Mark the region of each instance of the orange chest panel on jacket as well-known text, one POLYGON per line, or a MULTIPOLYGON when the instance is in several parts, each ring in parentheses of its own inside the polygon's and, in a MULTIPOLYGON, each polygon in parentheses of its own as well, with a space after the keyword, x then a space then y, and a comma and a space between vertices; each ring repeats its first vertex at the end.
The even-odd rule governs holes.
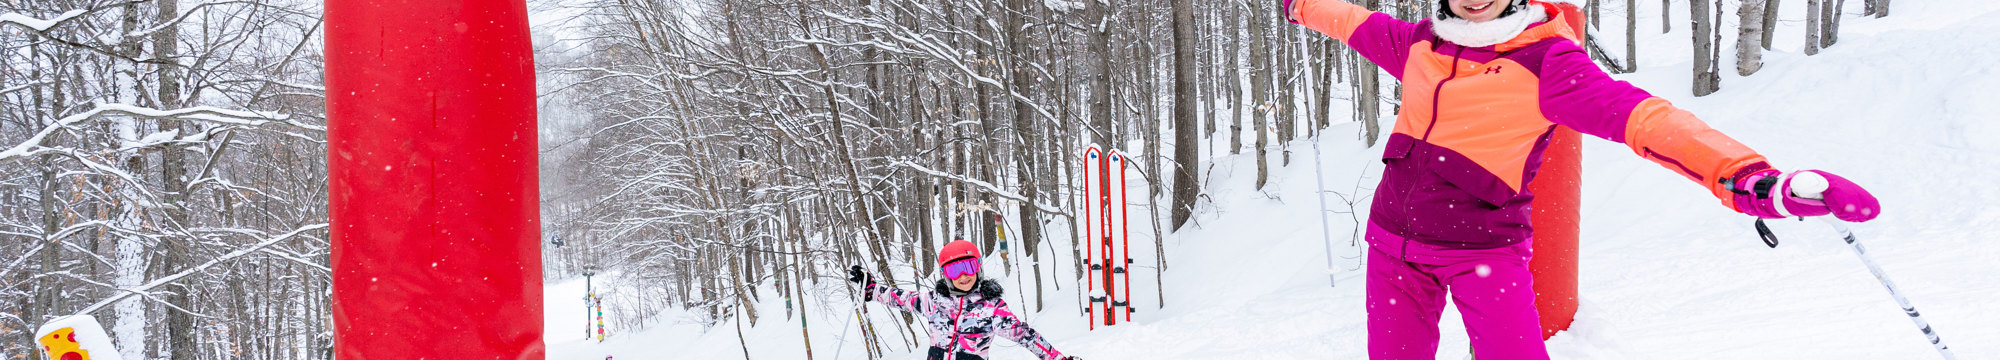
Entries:
POLYGON ((1419 41, 1411 46, 1409 59, 1403 73, 1402 111, 1394 131, 1460 153, 1504 181, 1515 191, 1520 191, 1527 159, 1539 138, 1553 126, 1540 111, 1539 79, 1533 72, 1512 60, 1501 58, 1482 63, 1464 59, 1455 59, 1453 54, 1433 52, 1429 41, 1419 41))

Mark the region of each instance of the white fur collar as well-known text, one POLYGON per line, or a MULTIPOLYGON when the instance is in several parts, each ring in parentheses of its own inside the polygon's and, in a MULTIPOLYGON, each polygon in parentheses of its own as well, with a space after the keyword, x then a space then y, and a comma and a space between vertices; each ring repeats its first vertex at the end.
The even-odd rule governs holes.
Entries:
POLYGON ((1473 23, 1463 18, 1455 17, 1444 19, 1433 17, 1433 28, 1435 33, 1446 41, 1468 47, 1484 47, 1502 43, 1517 37, 1532 24, 1547 20, 1547 15, 1541 6, 1536 6, 1532 4, 1516 10, 1513 14, 1482 23, 1473 23))

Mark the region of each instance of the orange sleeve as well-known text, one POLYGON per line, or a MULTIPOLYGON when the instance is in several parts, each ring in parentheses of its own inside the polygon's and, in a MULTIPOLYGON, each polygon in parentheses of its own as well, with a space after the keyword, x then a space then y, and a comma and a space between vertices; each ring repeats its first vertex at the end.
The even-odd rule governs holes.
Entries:
POLYGON ((1342 41, 1348 41, 1357 28, 1375 12, 1360 6, 1339 0, 1295 0, 1288 16, 1297 23, 1342 41))
POLYGON ((1631 111, 1625 131, 1626 144, 1641 156, 1677 172, 1705 186, 1729 208, 1734 209, 1733 194, 1724 184, 1724 180, 1743 167, 1765 161, 1764 157, 1741 143, 1711 128, 1688 111, 1677 108, 1664 99, 1652 97, 1642 101, 1631 111))

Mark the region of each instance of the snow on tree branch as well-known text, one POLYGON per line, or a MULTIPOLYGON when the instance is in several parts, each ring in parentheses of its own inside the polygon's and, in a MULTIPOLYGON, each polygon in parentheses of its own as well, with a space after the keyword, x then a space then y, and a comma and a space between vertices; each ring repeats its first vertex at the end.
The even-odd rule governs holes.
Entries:
MULTIPOLYGON (((300 129, 321 133, 325 132, 325 127, 290 120, 289 115, 233 110, 202 106, 171 110, 160 110, 121 104, 110 104, 100 103, 93 109, 60 119, 17 145, 0 152, 0 162, 29 156, 53 149, 44 146, 42 142, 57 131, 109 114, 120 114, 160 118, 170 117, 224 125, 251 127, 260 127, 271 124, 281 124, 300 129)), ((148 136, 140 145, 127 147, 144 147, 146 142, 161 143, 179 140, 175 138, 163 138, 148 136)))
MULTIPOLYGON (((893 165, 907 168, 936 177, 944 178, 976 185, 1004 198, 1024 202, 1028 201, 1026 197, 1015 192, 1006 190, 988 182, 932 169, 905 160, 893 162, 893 165)), ((1066 211, 1056 207, 1036 202, 1031 204, 1040 210, 1046 212, 1069 215, 1066 211)))
POLYGON ((217 257, 205 263, 197 265, 178 273, 162 277, 142 285, 135 287, 119 289, 120 293, 99 301, 74 313, 78 315, 87 315, 135 294, 141 294, 155 288, 183 279, 217 265, 252 253, 259 252, 264 248, 295 237, 305 232, 329 228, 327 223, 321 223, 301 227, 290 232, 266 239, 260 242, 217 257))
POLYGON ((86 13, 87 11, 83 9, 75 9, 46 20, 40 19, 17 13, 10 13, 0 14, 0 25, 9 24, 9 23, 28 28, 38 32, 46 31, 58 24, 86 13))

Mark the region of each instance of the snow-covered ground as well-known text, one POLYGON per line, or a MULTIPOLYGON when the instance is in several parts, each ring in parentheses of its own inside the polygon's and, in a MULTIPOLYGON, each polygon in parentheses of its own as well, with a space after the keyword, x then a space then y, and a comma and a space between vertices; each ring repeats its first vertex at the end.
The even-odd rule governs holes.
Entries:
MULTIPOLYGON (((1853 227, 1876 258, 1962 359, 2000 358, 2000 260, 2000 205, 2000 80, 2000 5, 1972 0, 1897 1, 1891 18, 1846 18, 1839 44, 1811 58, 1799 53, 1802 22, 1785 22, 1763 71, 1748 78, 1735 76, 1726 50, 1722 91, 1699 99, 1690 95, 1685 2, 1676 5, 1675 33, 1641 35, 1641 73, 1619 76, 1693 111, 1714 126, 1765 154, 1781 169, 1827 169, 1868 187, 1884 201, 1882 218, 1853 227)), ((1723 208, 1695 184, 1636 156, 1620 144, 1591 139, 1586 147, 1580 309, 1573 327, 1547 342, 1557 359, 1930 359, 1938 356, 1876 281, 1825 225, 1815 222, 1773 221, 1782 245, 1770 250, 1758 240, 1748 218, 1723 208)), ((1072 282, 1057 290, 1048 284, 1070 275, 1045 274, 1046 309, 1033 310, 1032 280, 1007 277, 1009 303, 1061 350, 1090 359, 1365 359, 1365 332, 1360 271, 1338 272, 1338 286, 1329 288, 1312 162, 1318 159, 1326 172, 1326 190, 1353 194, 1358 177, 1364 194, 1377 180, 1379 151, 1350 140, 1356 125, 1346 122, 1327 130, 1323 159, 1314 156, 1310 139, 1289 144, 1294 164, 1273 167, 1269 186, 1253 191, 1254 158, 1227 154, 1227 133, 1216 134, 1205 191, 1213 201, 1199 207, 1195 227, 1167 236, 1168 270, 1163 277, 1167 307, 1160 309, 1154 291, 1149 225, 1134 220, 1136 322, 1087 332, 1072 282)), ((732 321, 705 330, 672 309, 646 330, 616 329, 604 343, 581 341, 581 280, 548 287, 548 342, 552 359, 737 359, 793 359, 807 358, 798 314, 787 317, 784 302, 765 290, 758 324, 737 329, 732 321)), ((805 314, 815 359, 863 359, 847 298, 809 300, 805 314)), ((921 347, 905 347, 887 309, 870 303, 891 359, 921 359, 921 347)), ((1454 310, 1446 309, 1440 359, 1464 359, 1468 342, 1454 310)), ((1345 214, 1330 214, 1338 268, 1359 268, 1347 243, 1355 222, 1345 214)), ((1028 351, 999 340, 993 359, 1029 359, 1028 351)), ((1657 6, 1640 6, 1641 33, 1660 28, 1657 6)), ((1622 9, 1606 8, 1606 30, 1622 30, 1622 9)), ((1065 223, 1050 236, 1068 254, 1065 223)), ((1802 14, 1801 1, 1786 1, 1786 13, 1802 14)), ((1327 194, 1333 210, 1347 210, 1338 196, 1327 194)), ((1054 259, 1053 268, 1069 268, 1067 259, 1054 259)))

